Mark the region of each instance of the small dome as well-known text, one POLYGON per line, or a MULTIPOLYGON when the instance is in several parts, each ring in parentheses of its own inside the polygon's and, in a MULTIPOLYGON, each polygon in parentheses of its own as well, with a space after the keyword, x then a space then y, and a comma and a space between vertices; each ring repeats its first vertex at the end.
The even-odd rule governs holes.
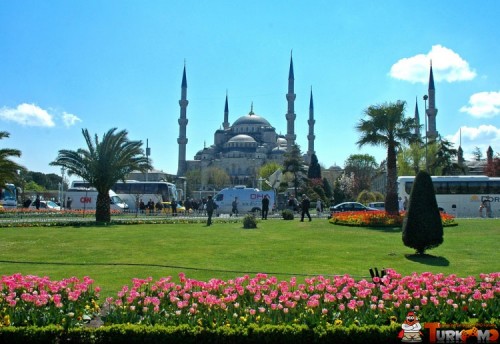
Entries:
POLYGON ((270 127, 271 126, 269 122, 267 120, 260 116, 256 115, 252 112, 251 112, 247 115, 245 115, 237 119, 233 124, 233 126, 242 125, 258 125, 266 127, 270 127))
POLYGON ((281 138, 281 137, 277 139, 277 142, 278 146, 286 146, 287 144, 287 140, 285 138, 281 138))
POLYGON ((228 142, 229 143, 252 143, 256 142, 254 138, 248 135, 240 134, 231 138, 228 142))

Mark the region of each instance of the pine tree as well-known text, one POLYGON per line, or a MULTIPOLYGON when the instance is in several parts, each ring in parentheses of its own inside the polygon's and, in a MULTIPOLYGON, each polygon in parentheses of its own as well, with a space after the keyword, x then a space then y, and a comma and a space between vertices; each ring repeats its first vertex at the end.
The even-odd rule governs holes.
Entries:
POLYGON ((438 246, 443 243, 443 228, 431 177, 427 172, 421 171, 417 174, 414 182, 410 196, 409 205, 406 215, 403 221, 402 235, 403 243, 407 246, 415 249, 418 254, 422 254, 427 250, 438 246))
POLYGON ((311 161, 309 166, 308 171, 307 177, 310 179, 321 179, 321 168, 318 161, 316 154, 312 154, 311 157, 311 161))

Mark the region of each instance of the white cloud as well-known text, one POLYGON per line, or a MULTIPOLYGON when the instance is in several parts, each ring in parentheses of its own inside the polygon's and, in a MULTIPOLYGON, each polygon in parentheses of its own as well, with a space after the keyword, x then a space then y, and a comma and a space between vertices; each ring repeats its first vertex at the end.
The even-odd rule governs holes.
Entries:
POLYGON ((459 111, 464 112, 478 118, 491 118, 496 116, 500 114, 500 92, 481 92, 472 95, 469 100, 469 106, 463 106, 459 111))
POLYGON ((482 152, 484 157, 486 157, 486 152, 490 145, 495 154, 500 153, 500 129, 492 125, 481 125, 478 127, 471 127, 463 126, 454 134, 446 137, 447 140, 454 143, 454 148, 458 149, 461 141, 461 146, 464 153, 464 158, 467 160, 472 160, 472 152, 475 147, 479 147, 482 152))
POLYGON ((82 120, 78 117, 75 115, 64 112, 62 116, 63 121, 66 127, 69 127, 74 125, 78 122, 82 122, 82 120))
POLYGON ((392 78, 408 81, 414 83, 428 83, 430 61, 432 61, 434 79, 436 82, 443 81, 451 82, 469 80, 474 79, 477 75, 475 71, 470 69, 468 62, 466 61, 451 49, 435 44, 427 54, 420 54, 410 57, 401 59, 392 66, 389 74, 392 78))
POLYGON ((0 109, 0 118, 4 120, 9 121, 15 122, 25 126, 30 126, 51 127, 55 126, 53 119, 53 115, 50 114, 45 110, 33 104, 28 104, 24 103, 19 105, 15 108, 9 108, 5 107, 0 109))

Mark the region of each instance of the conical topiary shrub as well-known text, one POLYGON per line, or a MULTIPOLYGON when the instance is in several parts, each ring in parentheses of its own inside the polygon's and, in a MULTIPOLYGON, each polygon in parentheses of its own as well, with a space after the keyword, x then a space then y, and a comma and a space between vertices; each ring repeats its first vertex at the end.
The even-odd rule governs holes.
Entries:
POLYGON ((443 226, 436 199, 432 180, 428 172, 420 171, 417 175, 414 182, 410 196, 409 204, 406 215, 403 221, 402 234, 404 245, 415 249, 418 254, 422 254, 427 250, 439 246, 443 241, 443 226))

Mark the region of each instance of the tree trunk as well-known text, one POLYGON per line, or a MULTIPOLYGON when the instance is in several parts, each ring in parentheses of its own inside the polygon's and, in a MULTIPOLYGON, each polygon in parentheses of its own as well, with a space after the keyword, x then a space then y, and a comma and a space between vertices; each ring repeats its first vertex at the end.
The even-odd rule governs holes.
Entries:
POLYGON ((385 204, 386 213, 390 215, 399 215, 398 195, 397 190, 397 174, 396 153, 395 146, 394 142, 389 142, 387 149, 387 184, 385 204))
POLYGON ((103 193, 99 192, 97 197, 96 208, 96 222, 110 222, 111 219, 110 214, 110 204, 109 191, 105 193, 103 193))

